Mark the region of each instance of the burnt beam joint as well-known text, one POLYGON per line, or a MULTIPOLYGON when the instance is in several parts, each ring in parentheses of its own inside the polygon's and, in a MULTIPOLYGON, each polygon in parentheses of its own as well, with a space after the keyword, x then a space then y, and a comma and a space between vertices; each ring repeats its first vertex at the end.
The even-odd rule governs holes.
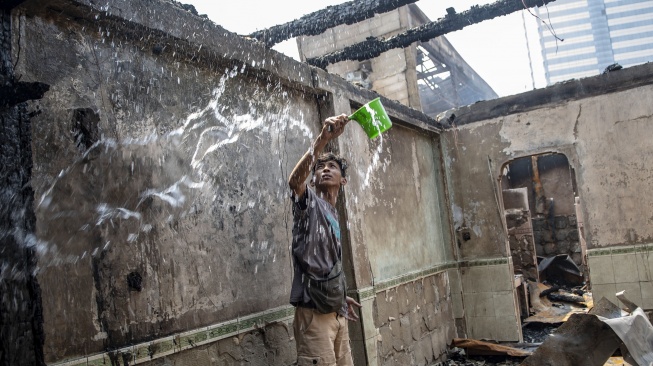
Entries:
POLYGON ((396 9, 402 6, 416 2, 418 0, 360 0, 358 1, 350 1, 342 4, 331 6, 321 10, 305 15, 300 18, 284 24, 274 26, 270 28, 251 33, 248 37, 256 39, 264 43, 267 47, 271 47, 290 38, 304 35, 308 36, 317 35, 322 33, 329 29, 342 24, 353 24, 371 18, 376 14, 382 14, 396 9))
POLYGON ((0 2, 0 10, 10 10, 15 7, 26 1, 27 0, 4 0, 0 2))
POLYGON ((490 4, 479 6, 473 6, 468 10, 461 13, 451 13, 437 21, 427 23, 386 39, 373 37, 369 37, 364 41, 320 57, 310 58, 305 61, 309 64, 324 69, 330 64, 348 60, 364 61, 376 57, 389 50, 397 48, 404 48, 415 42, 428 42, 429 40, 480 22, 528 8, 545 5, 556 0, 500 0, 490 4))

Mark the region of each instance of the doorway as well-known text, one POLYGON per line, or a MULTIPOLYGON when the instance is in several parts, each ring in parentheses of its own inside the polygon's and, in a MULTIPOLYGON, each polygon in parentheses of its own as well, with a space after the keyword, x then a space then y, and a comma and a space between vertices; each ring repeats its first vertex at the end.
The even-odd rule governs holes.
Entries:
MULTIPOLYGON (((551 153, 524 157, 507 162, 502 169, 501 184, 502 196, 506 226, 515 276, 527 283, 547 283, 569 289, 588 284, 586 248, 582 230, 583 226, 579 208, 580 201, 574 171, 565 155, 558 153, 551 153)), ((528 318, 528 296, 520 301, 522 316, 528 318)))

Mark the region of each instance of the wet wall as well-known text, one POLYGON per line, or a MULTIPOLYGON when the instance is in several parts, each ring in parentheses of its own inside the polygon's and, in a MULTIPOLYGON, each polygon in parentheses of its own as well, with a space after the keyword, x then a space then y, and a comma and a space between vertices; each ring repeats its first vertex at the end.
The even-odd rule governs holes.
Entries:
POLYGON ((51 93, 38 106, 44 113, 36 120, 41 127, 34 132, 34 186, 36 193, 37 234, 47 251, 40 261, 39 278, 44 289, 46 336, 46 353, 52 362, 82 352, 92 353, 232 319, 287 304, 290 270, 288 251, 291 223, 285 181, 293 162, 305 150, 315 132, 319 118, 314 95, 301 93, 264 80, 245 76, 247 65, 191 64, 172 55, 176 51, 158 50, 156 44, 139 43, 138 39, 125 37, 108 28, 90 34, 83 31, 84 26, 47 13, 24 23, 25 76, 52 84, 51 93))
MULTIPOLYGON (((17 69, 24 80, 44 82, 52 86, 45 98, 28 106, 39 113, 32 135, 35 230, 39 252, 37 277, 43 292, 44 359, 53 365, 69 359, 72 364, 236 364, 285 365, 293 362, 292 307, 287 305, 292 271, 289 250, 292 223, 286 178, 318 132, 322 120, 331 114, 346 113, 378 95, 352 86, 340 78, 290 59, 255 42, 239 37, 173 3, 142 0, 98 5, 92 1, 29 1, 12 12, 17 69)), ((382 99, 396 126, 381 140, 369 141, 354 124, 333 148, 352 160, 351 179, 340 204, 350 294, 363 302, 362 320, 350 330, 356 362, 373 364, 377 357, 433 360, 442 356, 454 329, 450 299, 451 247, 440 160, 438 126, 432 119, 399 103, 382 99), (413 318, 416 327, 426 318, 430 325, 413 336, 395 339, 392 353, 378 336, 381 328, 391 325, 377 316, 378 299, 393 288, 398 294, 394 301, 408 303, 394 316, 409 330, 408 315, 421 308, 424 314, 413 318), (426 291, 429 302, 408 300, 426 291)))
MULTIPOLYGON (((648 253, 653 234, 648 208, 653 202, 651 174, 653 170, 653 150, 648 133, 653 114, 649 101, 653 92, 653 66, 647 64, 596 77, 570 81, 529 93, 482 103, 447 112, 447 116, 460 126, 442 134, 451 187, 450 191, 460 254, 464 260, 473 261, 480 258, 498 258, 506 255, 506 235, 500 214, 503 210, 498 183, 504 164, 514 159, 536 154, 551 153, 564 154, 575 171, 588 248, 591 285, 596 299, 605 296, 614 301, 614 292, 624 290, 646 309, 652 306, 651 280, 652 276, 648 253)), ((470 315, 468 309, 475 309, 487 299, 478 300, 478 294, 463 286, 464 291, 472 296, 465 296, 468 326, 474 337, 486 337, 491 330, 484 325, 494 315, 481 312, 470 315)), ((484 274, 479 270, 468 275, 463 268, 463 284, 467 276, 472 284, 484 274)), ((512 272, 510 263, 504 263, 503 278, 511 283, 512 272)))
POLYGON ((42 308, 40 287, 35 274, 37 267, 37 252, 35 236, 35 218, 33 206, 34 194, 30 182, 32 177, 31 120, 25 100, 40 98, 48 87, 44 84, 36 91, 27 84, 19 82, 20 78, 15 73, 12 52, 11 4, 4 4, 0 9, 0 142, 0 164, 2 168, 0 175, 0 351, 0 365, 44 365, 43 347, 44 337, 42 308))

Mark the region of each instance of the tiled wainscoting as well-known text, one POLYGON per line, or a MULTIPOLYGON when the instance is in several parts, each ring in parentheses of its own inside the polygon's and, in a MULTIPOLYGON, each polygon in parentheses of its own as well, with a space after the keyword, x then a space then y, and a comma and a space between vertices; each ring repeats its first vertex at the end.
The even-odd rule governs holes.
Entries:
POLYGON ((509 258, 496 258, 498 259, 477 260, 462 262, 460 269, 462 281, 464 308, 468 334, 467 338, 478 339, 491 339, 499 341, 508 341, 515 342, 520 341, 521 333, 513 289, 514 285, 514 276, 511 270, 509 258))
POLYGON ((621 306, 614 293, 626 290, 625 294, 627 298, 645 310, 653 309, 653 244, 642 244, 631 246, 623 246, 588 250, 588 259, 590 274, 590 279, 594 302, 604 297, 616 304, 621 306))
POLYGON ((103 366, 113 364, 111 360, 115 359, 126 364, 125 360, 131 365, 139 364, 151 361, 158 358, 174 354, 223 339, 264 327, 273 322, 283 322, 290 326, 294 315, 294 308, 290 305, 255 314, 238 319, 170 336, 104 353, 53 364, 55 366, 103 366))
MULTIPOLYGON (((353 343, 362 342, 364 346, 354 348, 366 350, 367 355, 358 355, 366 358, 369 364, 388 362, 435 362, 456 333, 454 319, 463 320, 467 323, 467 337, 478 339, 486 338, 502 341, 519 341, 520 335, 513 291, 513 276, 510 270, 510 258, 492 259, 445 263, 398 277, 377 282, 375 286, 351 291, 351 295, 359 298, 363 306, 360 325, 363 329, 351 339, 353 343)), ((118 350, 59 363, 58 366, 104 365, 111 363, 110 359, 128 359, 130 364, 139 364, 259 329, 279 322, 291 327, 294 310, 290 305, 230 321, 128 347, 118 350)))

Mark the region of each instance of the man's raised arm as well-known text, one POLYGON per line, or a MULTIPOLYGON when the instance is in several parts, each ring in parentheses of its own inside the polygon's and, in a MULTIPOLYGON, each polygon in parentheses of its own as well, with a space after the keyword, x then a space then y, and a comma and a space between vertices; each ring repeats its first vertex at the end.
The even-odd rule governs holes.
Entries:
POLYGON ((324 122, 321 132, 312 144, 311 148, 305 153, 295 166, 288 179, 290 188, 295 198, 303 197, 306 189, 306 180, 310 174, 313 166, 317 158, 323 151, 329 141, 336 138, 342 134, 345 126, 349 120, 346 114, 340 114, 342 115, 327 118, 324 122))

